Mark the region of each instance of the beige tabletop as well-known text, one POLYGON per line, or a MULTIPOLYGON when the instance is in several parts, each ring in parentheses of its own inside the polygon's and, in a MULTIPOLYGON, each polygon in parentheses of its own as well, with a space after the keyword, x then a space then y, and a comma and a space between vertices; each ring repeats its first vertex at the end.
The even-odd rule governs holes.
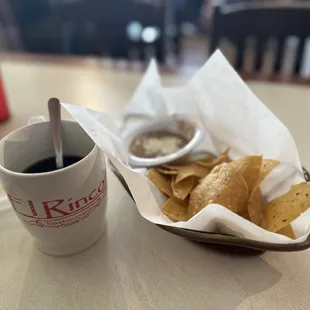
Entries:
MULTIPOLYGON (((134 204, 114 175, 109 172, 108 230, 99 242, 90 249, 77 255, 63 258, 56 258, 45 255, 35 248, 30 237, 10 209, 0 214, 0 309, 5 310, 120 309, 145 310, 149 309, 174 310, 192 309, 197 310, 264 309, 310 309, 310 250, 296 253, 280 253, 268 252, 260 256, 236 256, 215 251, 204 245, 194 243, 164 231, 143 219, 139 214, 134 204)), ((80 62, 51 62, 40 59, 35 61, 6 58, 2 63, 2 72, 12 113, 12 119, 0 125, 0 137, 26 122, 31 115, 46 115, 46 102, 50 96, 58 96, 62 101, 104 111, 118 116, 132 94, 142 74, 105 68, 91 59, 80 62)), ((310 88, 304 87, 257 83, 248 84, 268 107, 288 126, 296 140, 303 164, 310 169, 309 117, 310 113, 310 88)), ((181 78, 171 74, 165 74, 164 79, 166 85, 181 83, 181 78)))

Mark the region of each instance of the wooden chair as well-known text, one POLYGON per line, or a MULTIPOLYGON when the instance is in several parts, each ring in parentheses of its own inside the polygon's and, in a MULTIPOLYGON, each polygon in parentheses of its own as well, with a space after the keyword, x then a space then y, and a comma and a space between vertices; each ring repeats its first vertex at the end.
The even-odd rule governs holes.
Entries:
POLYGON ((294 59, 291 59, 292 62, 291 67, 292 74, 300 74, 302 59, 307 39, 310 34, 310 6, 304 3, 294 6, 273 6, 272 2, 266 3, 262 6, 260 2, 256 1, 246 4, 239 3, 235 5, 227 5, 216 7, 213 19, 213 27, 210 48, 211 53, 215 51, 223 38, 228 39, 234 45, 236 52, 236 57, 233 64, 237 70, 242 71, 246 56, 246 47, 249 37, 255 38, 256 44, 255 43, 254 71, 258 73, 262 69, 265 51, 267 46, 272 39, 275 44, 275 63, 270 65, 269 71, 272 73, 278 73, 283 71, 283 66, 286 61, 283 57, 288 54, 286 50, 288 38, 298 38, 298 45, 294 53, 294 59))

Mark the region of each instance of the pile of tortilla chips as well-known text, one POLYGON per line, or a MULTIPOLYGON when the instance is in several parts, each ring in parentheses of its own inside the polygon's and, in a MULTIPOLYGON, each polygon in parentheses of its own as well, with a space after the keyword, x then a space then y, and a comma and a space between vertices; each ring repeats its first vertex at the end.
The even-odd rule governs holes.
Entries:
POLYGON ((161 210, 167 216, 174 221, 186 221, 197 214, 204 208, 211 204, 219 204, 257 225, 269 231, 279 233, 295 239, 294 233, 290 223, 310 206, 310 183, 305 182, 292 186, 291 190, 284 195, 266 204, 259 187, 262 181, 279 162, 275 160, 265 159, 261 156, 248 156, 236 161, 231 161, 228 156, 228 150, 215 159, 209 157, 193 162, 185 163, 181 165, 164 165, 148 170, 148 177, 168 198, 161 210))

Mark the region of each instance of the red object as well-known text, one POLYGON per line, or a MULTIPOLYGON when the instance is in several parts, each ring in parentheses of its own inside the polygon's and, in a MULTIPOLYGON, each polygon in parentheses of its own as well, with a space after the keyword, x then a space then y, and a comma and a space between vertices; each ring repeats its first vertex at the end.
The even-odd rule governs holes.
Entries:
POLYGON ((3 121, 8 119, 10 115, 7 102, 7 98, 6 98, 4 86, 3 81, 1 75, 0 78, 0 121, 3 121))

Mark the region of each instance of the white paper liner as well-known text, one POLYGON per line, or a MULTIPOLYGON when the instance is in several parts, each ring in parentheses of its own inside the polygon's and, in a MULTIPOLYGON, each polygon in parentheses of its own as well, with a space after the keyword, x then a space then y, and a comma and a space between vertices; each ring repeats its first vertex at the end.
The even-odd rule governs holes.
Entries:
POLYGON ((251 91, 225 59, 218 50, 190 81, 187 85, 181 87, 167 88, 162 87, 156 64, 153 60, 131 100, 124 110, 123 124, 104 113, 94 111, 78 106, 63 103, 64 108, 70 113, 104 152, 123 176, 136 202, 137 208, 142 216, 153 223, 208 232, 220 231, 250 239, 273 243, 298 243, 304 241, 309 234, 310 222, 310 211, 308 210, 292 223, 297 239, 293 240, 281 235, 269 232, 251 223, 222 206, 214 204, 207 207, 189 221, 174 223, 161 213, 160 208, 166 199, 143 173, 132 170, 127 164, 127 155, 121 135, 134 126, 151 118, 175 114, 192 116, 203 125, 207 133, 206 139, 199 145, 199 150, 205 150, 218 154, 229 146, 231 150, 230 155, 234 160, 246 155, 262 154, 266 158, 277 159, 282 163, 264 180, 261 186, 262 193, 268 201, 288 191, 291 185, 304 181, 298 152, 293 137, 285 126, 251 91))

